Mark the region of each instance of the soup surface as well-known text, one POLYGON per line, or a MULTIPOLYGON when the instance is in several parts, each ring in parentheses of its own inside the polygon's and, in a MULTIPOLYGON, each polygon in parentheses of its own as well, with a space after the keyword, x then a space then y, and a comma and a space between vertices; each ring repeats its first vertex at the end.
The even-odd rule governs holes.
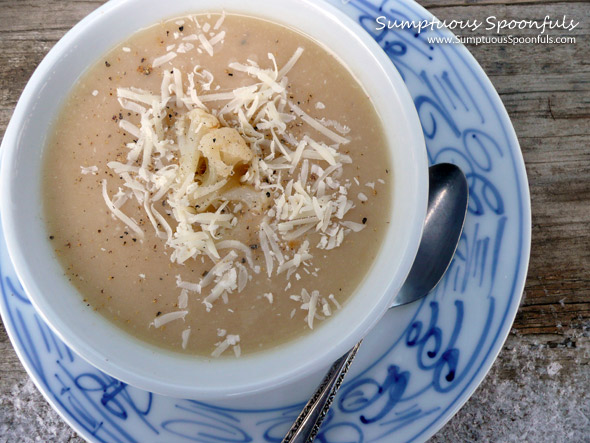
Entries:
POLYGON ((369 98, 350 72, 327 50, 303 35, 279 25, 245 16, 211 14, 176 18, 142 30, 109 52, 85 73, 66 100, 47 148, 43 181, 48 235, 69 279, 83 295, 84 302, 136 337, 169 349, 205 355, 231 356, 271 348, 322 326, 349 298, 367 273, 379 249, 390 216, 389 161, 382 125, 369 98))

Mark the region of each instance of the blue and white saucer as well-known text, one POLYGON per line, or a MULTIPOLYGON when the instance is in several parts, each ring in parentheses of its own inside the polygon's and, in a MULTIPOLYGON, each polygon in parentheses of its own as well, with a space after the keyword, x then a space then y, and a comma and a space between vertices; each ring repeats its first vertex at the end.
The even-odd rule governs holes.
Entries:
MULTIPOLYGON (((434 292, 419 302, 391 310, 365 341, 316 441, 325 442, 385 442, 424 441, 442 427, 470 397, 490 369, 510 330, 522 295, 529 255, 531 222, 529 193, 524 165, 516 136, 506 112, 490 81, 468 51, 460 44, 428 44, 428 37, 452 35, 447 31, 431 30, 417 34, 408 29, 376 30, 376 17, 415 21, 433 18, 424 8, 409 0, 327 0, 357 20, 382 46, 404 78, 420 116, 431 163, 448 162, 458 164, 467 175, 470 186, 470 204, 465 228, 457 253, 446 276, 434 292)), ((322 376, 318 374, 298 385, 222 404, 168 398, 137 389, 105 375, 71 352, 42 321, 24 294, 9 260, 4 239, 0 237, 0 310, 6 329, 25 368, 47 400, 80 435, 91 442, 279 442, 322 376)))

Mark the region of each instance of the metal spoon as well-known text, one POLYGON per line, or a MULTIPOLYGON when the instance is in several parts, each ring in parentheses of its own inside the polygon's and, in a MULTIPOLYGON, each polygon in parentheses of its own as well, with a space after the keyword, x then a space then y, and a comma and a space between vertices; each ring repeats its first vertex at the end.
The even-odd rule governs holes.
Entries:
MULTIPOLYGON (((459 168, 453 164, 443 163, 429 167, 429 189, 428 204, 423 233, 415 261, 401 289, 391 307, 403 305, 424 297, 437 285, 450 265, 459 241, 463 227, 467 209, 468 197, 468 184, 465 176, 459 168)), ((363 340, 334 363, 284 438, 282 443, 308 443, 314 440, 337 392, 363 340)))

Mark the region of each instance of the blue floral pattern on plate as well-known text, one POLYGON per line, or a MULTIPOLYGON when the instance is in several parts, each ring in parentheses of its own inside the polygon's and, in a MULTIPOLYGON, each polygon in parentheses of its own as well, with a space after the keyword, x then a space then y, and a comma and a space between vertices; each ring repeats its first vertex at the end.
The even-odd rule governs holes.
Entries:
MULTIPOLYGON (((418 34, 411 30, 377 30, 376 17, 383 16, 392 20, 421 20, 433 18, 425 9, 408 0, 327 0, 359 22, 384 49, 404 78, 422 122, 430 163, 451 162, 463 167, 471 188, 468 216, 458 251, 443 281, 434 292, 420 302, 391 310, 369 335, 318 436, 320 442, 372 442, 425 440, 442 427, 472 394, 490 368, 508 334, 520 301, 527 266, 530 244, 530 203, 524 165, 517 140, 503 105, 483 71, 464 47, 458 44, 428 44, 428 36, 452 36, 448 31, 432 30, 418 34)), ((86 439, 95 442, 279 442, 322 374, 305 383, 263 396, 256 395, 227 404, 213 404, 164 397, 129 386, 97 370, 70 351, 44 323, 23 292, 11 264, 3 237, 0 241, 0 310, 6 327, 21 361, 44 396, 69 424, 86 439)))

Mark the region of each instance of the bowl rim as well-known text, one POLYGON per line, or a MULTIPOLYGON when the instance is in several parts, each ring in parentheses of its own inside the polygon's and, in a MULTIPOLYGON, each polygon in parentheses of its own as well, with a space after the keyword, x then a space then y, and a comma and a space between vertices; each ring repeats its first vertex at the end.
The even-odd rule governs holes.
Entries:
MULTIPOLYGON (((296 374, 291 372, 264 382, 245 386, 237 393, 234 387, 225 389, 189 386, 139 375, 120 366, 100 353, 87 343, 79 340, 76 336, 47 305, 43 292, 26 262, 25 253, 17 240, 18 221, 11 207, 8 195, 13 195, 12 170, 10 166, 14 164, 27 112, 36 99, 35 93, 62 54, 67 51, 88 28, 108 19, 110 13, 116 14, 119 7, 139 2, 139 0, 112 0, 94 11, 72 28, 51 50, 36 69, 21 95, 2 142, 2 160, 0 179, 0 214, 10 256, 27 295, 43 319, 60 338, 79 355, 101 370, 125 382, 140 388, 166 395, 204 399, 211 399, 243 395, 256 391, 268 390, 294 381, 319 370, 348 350, 373 327, 385 312, 389 301, 385 300, 387 293, 397 293, 412 265, 421 235, 423 222, 425 217, 428 187, 426 150, 421 127, 412 99, 401 77, 387 56, 369 34, 343 13, 328 3, 309 0, 289 0, 290 4, 299 3, 333 17, 351 30, 363 46, 370 50, 372 56, 389 77, 400 100, 406 104, 402 109, 418 145, 416 151, 417 170, 423 171, 423 177, 413 183, 418 200, 415 211, 412 215, 413 227, 409 232, 408 247, 409 253, 405 254, 396 280, 381 297, 381 301, 355 329, 356 333, 352 334, 321 356, 316 356, 307 363, 304 370, 296 374)), ((247 4, 259 4, 268 0, 248 0, 247 4)), ((98 59, 102 53, 97 53, 94 59, 98 59)), ((232 12, 232 8, 223 8, 232 12)), ((298 28, 287 23, 289 27, 298 28)), ((197 4, 194 9, 201 8, 197 4)), ((349 63, 344 64, 350 69, 349 63)))

